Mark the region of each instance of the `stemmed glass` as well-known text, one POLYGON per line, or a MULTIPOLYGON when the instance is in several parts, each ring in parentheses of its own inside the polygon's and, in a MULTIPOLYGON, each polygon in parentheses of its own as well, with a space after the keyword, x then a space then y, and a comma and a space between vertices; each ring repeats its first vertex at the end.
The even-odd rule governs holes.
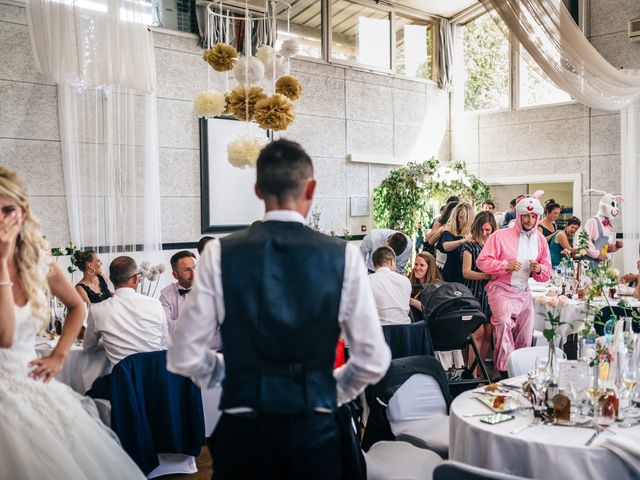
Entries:
POLYGON ((537 357, 536 361, 534 374, 531 378, 531 385, 534 396, 534 403, 533 405, 535 411, 546 410, 546 405, 545 403, 547 390, 551 380, 551 375, 547 368, 547 358, 543 357, 537 357))

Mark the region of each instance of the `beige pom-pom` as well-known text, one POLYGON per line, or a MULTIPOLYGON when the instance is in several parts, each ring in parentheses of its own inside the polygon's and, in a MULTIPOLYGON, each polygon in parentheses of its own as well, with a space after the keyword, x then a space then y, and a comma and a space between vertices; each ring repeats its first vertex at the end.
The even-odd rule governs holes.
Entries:
POLYGON ((260 60, 253 56, 247 57, 244 56, 240 57, 234 70, 234 77, 237 82, 242 85, 255 84, 260 82, 264 76, 264 65, 260 60))
POLYGON ((228 93, 227 98, 227 108, 233 116, 241 120, 253 120, 255 108, 258 101, 267 98, 267 96, 263 89, 257 86, 238 86, 228 93))
POLYGON ((285 96, 291 100, 297 100, 302 95, 303 89, 301 84, 298 79, 289 75, 287 75, 280 78, 276 81, 275 88, 275 92, 281 94, 285 96))
POLYGON ((275 55, 275 51, 271 46, 267 45, 261 45, 257 50, 255 55, 264 65, 272 61, 275 55))
POLYGON ((207 118, 219 116, 224 113, 226 106, 225 94, 215 91, 207 91, 197 94, 194 100, 194 110, 197 116, 201 118, 203 117, 207 118))
POLYGON ((228 160, 230 164, 238 168, 255 167, 259 155, 262 148, 267 144, 267 137, 241 137, 228 144, 227 148, 228 160))
POLYGON ((219 72, 226 72, 234 69, 238 60, 238 52, 233 46, 223 43, 218 43, 203 53, 203 59, 215 70, 219 72))
POLYGON ((293 104, 288 98, 281 94, 276 93, 271 96, 258 102, 255 106, 254 119, 262 129, 271 129, 275 131, 280 131, 285 130, 292 124, 295 119, 295 113, 293 104))

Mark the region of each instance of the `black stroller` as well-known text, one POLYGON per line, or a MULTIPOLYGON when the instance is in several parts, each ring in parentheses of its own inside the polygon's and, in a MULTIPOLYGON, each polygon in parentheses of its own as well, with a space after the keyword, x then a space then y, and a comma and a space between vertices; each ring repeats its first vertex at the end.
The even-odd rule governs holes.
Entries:
POLYGON ((439 351, 446 351, 463 349, 469 344, 473 350, 476 358, 468 368, 472 372, 479 365, 483 377, 479 379, 462 379, 449 382, 458 385, 476 385, 480 383, 491 381, 484 361, 471 334, 483 324, 485 317, 480 304, 469 289, 461 283, 447 283, 435 284, 430 288, 426 288, 422 295, 423 313, 432 338, 434 350, 439 351))

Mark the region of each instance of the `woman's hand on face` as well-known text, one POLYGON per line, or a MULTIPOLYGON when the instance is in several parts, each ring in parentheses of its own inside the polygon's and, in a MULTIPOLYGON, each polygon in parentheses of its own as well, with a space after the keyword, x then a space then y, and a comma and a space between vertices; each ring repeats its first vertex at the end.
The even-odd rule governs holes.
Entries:
POLYGON ((0 260, 7 260, 9 256, 13 252, 16 240, 20 230, 20 225, 16 213, 11 214, 11 215, 0 220, 0 260))

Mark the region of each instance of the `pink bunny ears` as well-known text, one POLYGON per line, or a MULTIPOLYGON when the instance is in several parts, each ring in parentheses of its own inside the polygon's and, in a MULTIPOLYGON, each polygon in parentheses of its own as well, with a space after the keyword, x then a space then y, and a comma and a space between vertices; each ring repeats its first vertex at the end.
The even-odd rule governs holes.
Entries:
POLYGON ((616 195, 605 192, 601 190, 593 189, 589 189, 584 191, 584 193, 588 193, 591 192, 596 194, 597 195, 603 195, 601 196, 609 195, 614 198, 619 202, 624 202, 624 199, 622 195, 616 195))

